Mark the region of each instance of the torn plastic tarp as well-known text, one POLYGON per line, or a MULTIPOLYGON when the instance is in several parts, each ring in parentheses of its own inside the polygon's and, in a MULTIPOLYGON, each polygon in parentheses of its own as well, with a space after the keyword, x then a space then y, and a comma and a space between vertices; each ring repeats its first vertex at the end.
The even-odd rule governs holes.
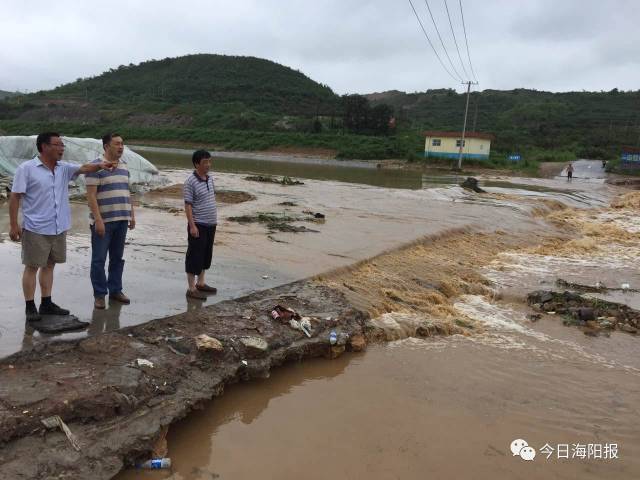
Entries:
MULTIPOLYGON (((0 175, 12 177, 20 163, 32 159, 37 155, 36 136, 0 136, 0 175)), ((89 138, 80 138, 63 136, 62 140, 65 145, 65 151, 62 160, 82 164, 95 160, 104 153, 101 140, 89 138)), ((162 183, 158 169, 150 162, 140 155, 126 147, 122 157, 129 169, 131 184, 149 184, 154 185, 162 183)), ((79 176, 74 183, 83 192, 85 188, 83 176, 79 176)))

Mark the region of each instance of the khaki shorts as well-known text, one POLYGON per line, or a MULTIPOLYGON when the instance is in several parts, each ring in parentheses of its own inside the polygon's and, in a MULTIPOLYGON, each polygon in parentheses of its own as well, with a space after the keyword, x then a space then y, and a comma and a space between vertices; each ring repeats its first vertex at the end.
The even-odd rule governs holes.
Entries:
POLYGON ((45 267, 49 264, 62 263, 66 263, 66 232, 56 235, 44 235, 31 232, 23 229, 21 242, 22 246, 22 263, 27 266, 34 267, 45 267))

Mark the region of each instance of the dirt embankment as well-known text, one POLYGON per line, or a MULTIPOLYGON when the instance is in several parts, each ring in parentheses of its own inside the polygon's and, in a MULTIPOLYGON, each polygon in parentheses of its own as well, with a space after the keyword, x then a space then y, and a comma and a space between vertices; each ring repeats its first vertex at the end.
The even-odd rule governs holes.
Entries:
POLYGON ((44 344, 33 350, 19 353, 0 361, 0 441, 4 444, 0 452, 0 479, 37 478, 109 479, 137 457, 150 455, 154 440, 165 426, 187 414, 200 403, 222 393, 226 384, 268 375, 271 368, 285 362, 320 356, 335 356, 347 349, 364 349, 366 314, 352 309, 339 293, 318 285, 300 282, 199 310, 76 341, 44 344), (286 305, 311 318, 312 337, 308 338, 284 322, 275 321, 268 316, 276 304, 286 305), (79 440, 81 451, 75 451, 63 433, 56 431, 47 432, 41 420, 58 414, 79 440), (195 336, 205 334, 221 341, 221 351, 197 349, 195 336), (343 334, 335 347, 330 346, 329 333, 332 329, 343 334))

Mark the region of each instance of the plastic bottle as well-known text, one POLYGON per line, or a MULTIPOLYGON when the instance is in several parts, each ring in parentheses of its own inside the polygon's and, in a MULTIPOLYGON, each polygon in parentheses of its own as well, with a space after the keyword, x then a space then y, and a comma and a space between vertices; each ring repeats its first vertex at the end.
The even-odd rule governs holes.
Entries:
POLYGON ((331 345, 335 345, 337 342, 337 337, 338 339, 336 332, 333 330, 330 332, 329 339, 331 345))
POLYGON ((157 459, 151 459, 136 465, 137 468, 148 469, 160 469, 171 468, 171 458, 159 458, 157 459))

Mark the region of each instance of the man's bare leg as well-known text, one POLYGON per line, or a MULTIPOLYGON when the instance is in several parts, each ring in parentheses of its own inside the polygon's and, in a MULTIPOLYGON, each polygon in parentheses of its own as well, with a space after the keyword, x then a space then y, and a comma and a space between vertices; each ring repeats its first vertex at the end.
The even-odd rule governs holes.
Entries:
POLYGON ((53 275, 55 264, 53 263, 49 263, 46 267, 41 268, 39 274, 39 282, 41 290, 41 297, 51 297, 53 281, 53 275))
POLYGON ((25 301, 32 301, 34 300, 36 285, 36 280, 38 269, 38 267, 25 266, 22 279, 22 285, 24 297, 25 301))
POLYGON ((194 274, 188 273, 187 272, 188 287, 191 292, 196 291, 196 277, 194 274))
POLYGON ((205 285, 205 270, 202 270, 198 276, 197 283, 197 285, 202 287, 203 286, 205 285))
POLYGON ((27 321, 37 321, 41 319, 36 308, 34 301, 36 286, 36 281, 39 267, 25 266, 22 279, 22 287, 26 305, 25 312, 27 321))

